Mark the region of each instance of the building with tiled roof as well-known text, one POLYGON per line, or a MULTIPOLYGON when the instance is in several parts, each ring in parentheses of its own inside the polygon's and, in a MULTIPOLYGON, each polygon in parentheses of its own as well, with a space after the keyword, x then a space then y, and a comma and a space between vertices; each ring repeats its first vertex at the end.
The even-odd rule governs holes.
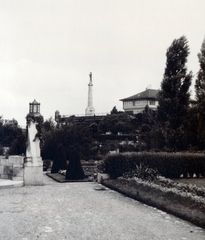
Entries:
POLYGON ((129 97, 122 99, 119 100, 123 102, 123 108, 125 112, 130 113, 136 114, 142 112, 145 108, 147 106, 152 109, 155 110, 157 109, 158 104, 157 95, 159 91, 160 90, 151 89, 147 89, 144 91, 129 97))

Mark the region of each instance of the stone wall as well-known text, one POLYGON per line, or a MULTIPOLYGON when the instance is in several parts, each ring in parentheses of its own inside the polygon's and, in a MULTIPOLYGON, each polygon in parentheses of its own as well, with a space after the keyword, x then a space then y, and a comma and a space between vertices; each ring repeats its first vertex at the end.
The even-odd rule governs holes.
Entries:
POLYGON ((0 156, 0 179, 9 179, 15 181, 23 181, 24 175, 24 156, 9 156, 8 160, 7 158, 6 160, 4 156, 0 156))

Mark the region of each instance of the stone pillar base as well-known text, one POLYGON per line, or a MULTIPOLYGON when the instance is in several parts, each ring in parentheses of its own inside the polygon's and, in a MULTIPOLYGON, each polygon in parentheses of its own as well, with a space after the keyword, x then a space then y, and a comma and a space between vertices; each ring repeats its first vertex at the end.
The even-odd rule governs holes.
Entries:
POLYGON ((24 168, 24 185, 26 186, 30 185, 32 186, 43 185, 43 169, 42 165, 40 166, 27 166, 25 163, 24 168))

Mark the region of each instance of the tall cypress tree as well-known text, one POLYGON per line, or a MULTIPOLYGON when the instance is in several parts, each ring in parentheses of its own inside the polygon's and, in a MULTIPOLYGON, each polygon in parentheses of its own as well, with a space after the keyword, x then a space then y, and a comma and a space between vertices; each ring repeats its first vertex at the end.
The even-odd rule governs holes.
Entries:
POLYGON ((161 124, 162 130, 166 142, 165 146, 171 150, 180 150, 184 148, 184 122, 188 107, 189 103, 189 96, 190 98, 189 88, 191 84, 192 77, 192 73, 187 73, 186 63, 189 53, 189 49, 187 40, 185 36, 180 37, 182 38, 175 39, 171 45, 168 49, 166 55, 167 59, 166 64, 165 71, 161 85, 161 89, 158 96, 159 103, 158 110, 158 119, 161 124))
POLYGON ((197 101, 198 118, 199 122, 198 127, 198 136, 200 147, 201 149, 205 149, 205 37, 204 39, 201 47, 201 51, 198 55, 198 56, 200 67, 195 84, 196 97, 197 101))
POLYGON ((62 143, 58 144, 56 152, 54 156, 53 163, 51 170, 51 173, 58 173, 59 170, 65 170, 67 166, 66 165, 66 151, 63 145, 61 144, 62 143))

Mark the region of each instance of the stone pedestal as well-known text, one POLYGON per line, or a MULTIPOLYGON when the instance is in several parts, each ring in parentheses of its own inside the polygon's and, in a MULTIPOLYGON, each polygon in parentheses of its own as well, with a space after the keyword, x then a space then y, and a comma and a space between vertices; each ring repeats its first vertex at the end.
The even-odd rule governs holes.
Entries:
POLYGON ((30 165, 29 167, 29 164, 25 163, 24 168, 24 184, 25 186, 30 185, 43 185, 43 168, 42 164, 41 166, 34 166, 30 165))

